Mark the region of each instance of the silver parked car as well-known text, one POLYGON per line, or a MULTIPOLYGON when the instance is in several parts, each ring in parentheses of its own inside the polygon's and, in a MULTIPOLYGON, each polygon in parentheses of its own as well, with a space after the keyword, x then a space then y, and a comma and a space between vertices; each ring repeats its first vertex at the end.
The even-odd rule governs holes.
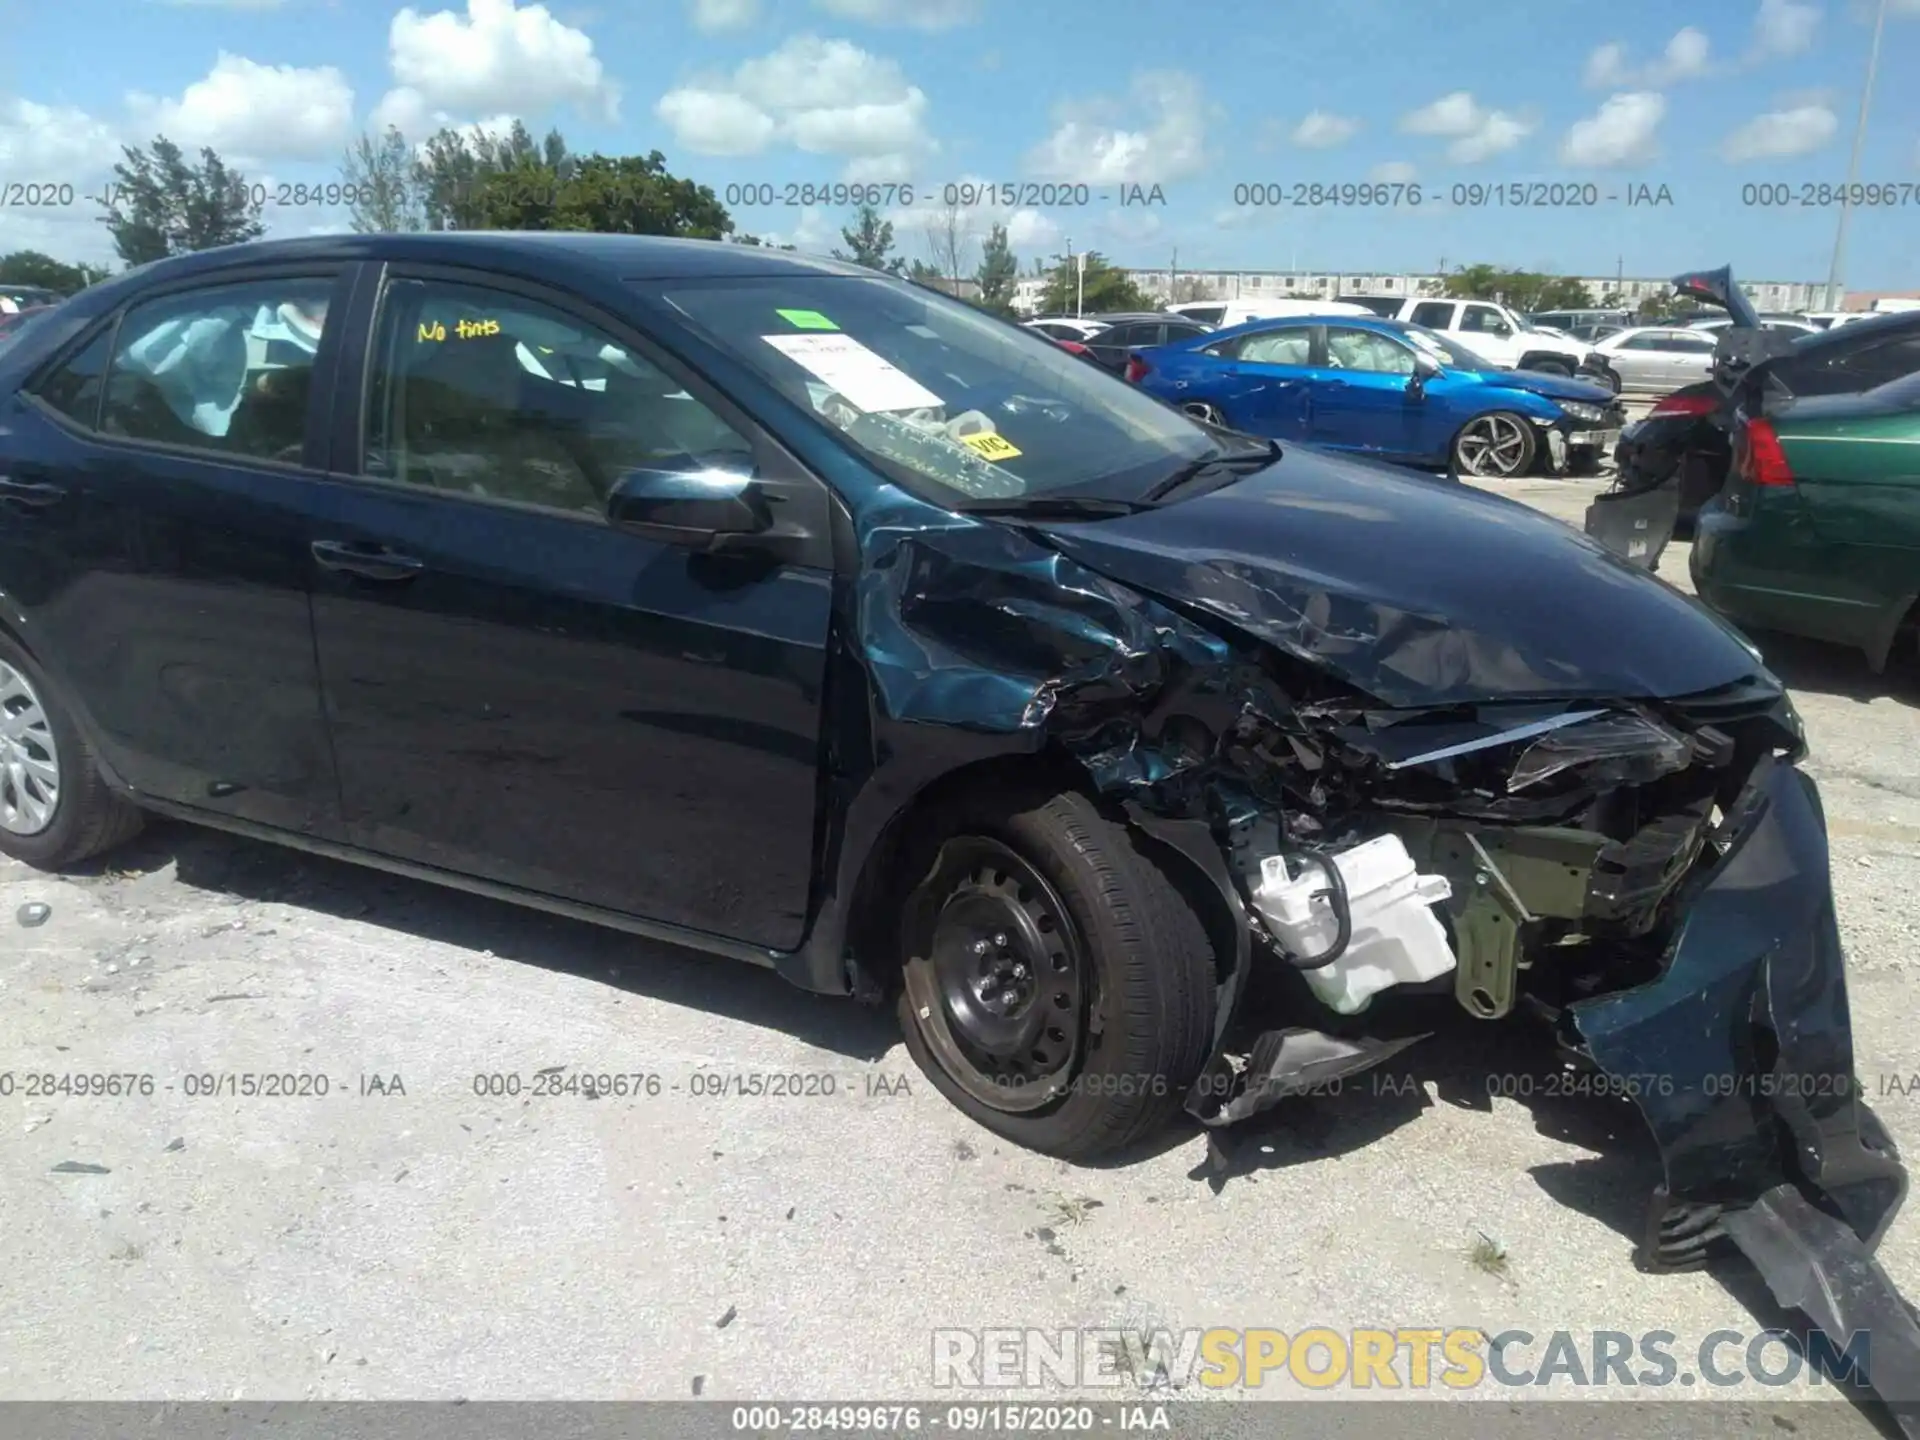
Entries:
POLYGON ((1620 331, 1601 339, 1595 347, 1620 377, 1622 392, 1665 394, 1708 378, 1718 338, 1712 333, 1689 328, 1640 326, 1620 331))

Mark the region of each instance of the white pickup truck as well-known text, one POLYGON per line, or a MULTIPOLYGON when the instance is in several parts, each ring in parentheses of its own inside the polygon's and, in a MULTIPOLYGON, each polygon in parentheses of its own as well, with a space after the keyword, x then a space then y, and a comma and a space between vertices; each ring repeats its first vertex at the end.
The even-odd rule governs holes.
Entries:
POLYGON ((1490 301, 1453 299, 1412 299, 1403 303, 1395 318, 1441 332, 1498 366, 1572 376, 1593 356, 1592 346, 1535 329, 1524 317, 1502 305, 1490 301))

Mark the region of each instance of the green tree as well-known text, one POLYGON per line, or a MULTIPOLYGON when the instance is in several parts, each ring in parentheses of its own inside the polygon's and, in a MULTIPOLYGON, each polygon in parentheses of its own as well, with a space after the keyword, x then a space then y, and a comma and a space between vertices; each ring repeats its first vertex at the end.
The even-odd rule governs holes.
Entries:
POLYGON ((428 230, 499 228, 482 223, 481 195, 493 177, 511 171, 521 173, 523 185, 531 171, 544 170, 561 183, 570 177, 575 162, 558 130, 550 130, 545 138, 537 142, 522 122, 516 120, 506 135, 445 128, 429 138, 413 168, 413 189, 428 230))
POLYGON ((894 252, 894 229, 891 222, 884 220, 873 205, 864 205, 858 210, 854 226, 843 229, 842 234, 847 251, 833 250, 833 257, 894 275, 906 274, 906 262, 894 252))
POLYGON ((99 217, 109 230, 116 252, 127 266, 137 266, 168 256, 253 240, 265 232, 260 216, 264 198, 249 188, 242 173, 229 169, 215 150, 202 148, 198 165, 189 165, 178 146, 161 135, 146 149, 123 145, 124 162, 117 164, 99 217))
POLYGON ((69 296, 107 277, 109 272, 104 268, 83 264, 68 264, 38 251, 22 250, 0 256, 0 283, 15 285, 31 285, 47 288, 63 296, 69 296))
POLYGON ((363 133, 348 150, 341 168, 342 183, 348 188, 352 229, 360 233, 407 232, 428 229, 422 190, 417 178, 418 164, 413 149, 397 127, 389 127, 381 137, 363 133))
POLYGON ((765 248, 776 248, 781 251, 794 252, 798 248, 792 244, 782 244, 775 247, 768 241, 760 237, 743 232, 733 234, 728 238, 734 243, 765 248))
POLYGON ((670 174, 660 151, 644 156, 569 156, 560 168, 532 158, 486 174, 463 211, 471 229, 552 230, 655 235, 720 240, 732 233, 734 222, 711 188, 670 174))
POLYGON ((1088 251, 1081 257, 1056 256, 1054 265, 1047 273, 1047 282, 1040 306, 1042 313, 1075 314, 1077 301, 1080 313, 1095 314, 1155 309, 1153 302, 1126 274, 1095 251, 1088 251), (1076 266, 1084 260, 1084 273, 1076 276, 1076 266))
POLYGON ((1451 297, 1499 301, 1521 312, 1590 307, 1593 303, 1585 285, 1576 278, 1479 264, 1458 269, 1445 278, 1444 293, 1451 297))
POLYGON ((1012 299, 1018 274, 1018 260, 1011 249, 1007 229, 1004 225, 994 225, 982 246, 981 260, 974 276, 980 288, 979 299, 982 307, 1009 317, 1013 315, 1012 299))

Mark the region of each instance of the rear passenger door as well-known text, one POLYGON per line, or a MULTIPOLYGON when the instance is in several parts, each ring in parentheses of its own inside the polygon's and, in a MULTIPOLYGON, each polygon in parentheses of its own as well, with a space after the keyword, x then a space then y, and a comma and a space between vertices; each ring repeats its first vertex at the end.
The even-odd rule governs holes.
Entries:
POLYGON ((1 448, 19 445, 54 501, 0 520, 26 542, 32 567, 9 583, 41 659, 74 693, 109 766, 138 793, 220 815, 328 839, 339 836, 338 793, 321 710, 308 598, 310 515, 327 504, 323 474, 326 398, 352 266, 323 264, 222 272, 143 298, 81 338, 40 377, 1 448))
POLYGON ((1252 332, 1209 348, 1207 353, 1219 355, 1223 361, 1215 393, 1204 397, 1219 406, 1233 427, 1253 434, 1284 440, 1307 440, 1310 426, 1313 347, 1318 327, 1310 323, 1292 323, 1252 332))
POLYGON ((822 693, 832 594, 827 492, 748 418, 623 321, 558 290, 479 271, 391 267, 371 314, 357 309, 355 353, 368 356, 368 375, 344 388, 365 401, 337 438, 335 462, 351 502, 316 540, 315 637, 351 839, 387 856, 779 950, 798 944, 806 923, 821 756, 822 693), (618 529, 605 518, 608 489, 629 469, 684 468, 755 474, 813 547, 787 560, 752 551, 706 553, 618 529))

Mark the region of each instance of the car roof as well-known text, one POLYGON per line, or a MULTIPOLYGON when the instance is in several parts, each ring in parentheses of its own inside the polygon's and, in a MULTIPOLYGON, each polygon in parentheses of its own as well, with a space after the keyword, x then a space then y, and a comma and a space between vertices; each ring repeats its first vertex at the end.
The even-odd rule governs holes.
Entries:
POLYGON ((493 262, 517 268, 531 262, 563 263, 597 272, 603 278, 620 280, 799 275, 877 276, 878 272, 846 262, 742 244, 665 237, 571 232, 460 231, 320 236, 244 242, 151 262, 116 278, 138 275, 143 283, 217 271, 239 264, 318 261, 395 260, 485 267, 493 262))
POLYGON ((1427 332, 1429 327, 1416 323, 1369 314, 1319 313, 1302 313, 1289 315, 1268 316, 1212 331, 1209 338, 1221 339, 1272 328, 1292 328, 1333 324, 1341 327, 1373 330, 1381 333, 1403 335, 1416 331, 1427 332))

